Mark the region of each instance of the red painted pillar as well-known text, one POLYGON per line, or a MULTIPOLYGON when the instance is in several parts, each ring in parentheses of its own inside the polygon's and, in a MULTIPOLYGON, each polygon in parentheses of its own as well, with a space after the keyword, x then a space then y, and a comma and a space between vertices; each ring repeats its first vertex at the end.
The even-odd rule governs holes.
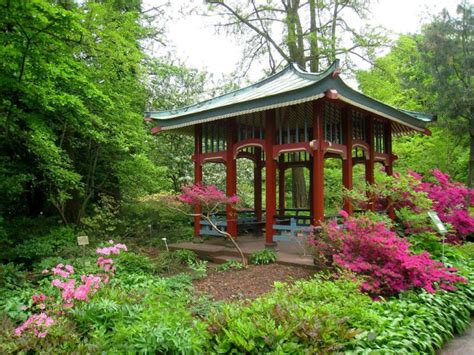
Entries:
MULTIPOLYGON (((346 158, 343 162, 343 184, 346 189, 352 190, 353 186, 353 175, 352 152, 352 142, 353 138, 352 133, 352 112, 350 108, 346 108, 345 113, 343 124, 343 128, 344 134, 346 141, 345 143, 346 147, 346 158)), ((352 214, 353 212, 353 207, 350 199, 344 199, 344 209, 347 213, 352 214)))
POLYGON ((273 246, 273 224, 275 223, 276 205, 276 162, 273 158, 273 147, 275 139, 275 110, 272 109, 265 112, 265 153, 266 161, 265 159, 266 175, 266 224, 265 237, 266 245, 273 246))
POLYGON ((255 149, 256 160, 255 158, 254 175, 254 205, 255 213, 257 221, 262 221, 262 159, 261 148, 257 147, 255 149))
POLYGON ((278 169, 279 173, 278 174, 278 194, 279 198, 278 199, 279 207, 279 211, 278 215, 283 216, 285 212, 285 169, 283 165, 282 164, 282 159, 280 159, 280 163, 278 169))
POLYGON ((314 114, 313 123, 313 139, 317 141, 317 145, 313 153, 312 166, 312 195, 313 225, 319 225, 324 219, 324 143, 324 128, 323 107, 323 103, 321 100, 313 101, 313 110, 314 114))
POLYGON ((389 158, 386 168, 386 171, 387 175, 392 176, 393 174, 393 167, 392 146, 392 125, 391 121, 388 121, 386 129, 385 135, 386 153, 388 154, 389 158))
MULTIPOLYGON (((233 147, 236 141, 236 131, 234 128, 236 122, 229 118, 229 123, 227 131, 226 171, 226 193, 228 197, 236 195, 237 191, 236 186, 237 186, 236 163, 233 152, 233 147)), ((237 214, 235 208, 229 204, 226 208, 227 231, 233 238, 237 237, 237 214)))
POLYGON ((309 197, 308 199, 309 203, 310 215, 312 219, 314 215, 313 204, 313 168, 312 170, 313 164, 313 159, 311 155, 309 163, 307 166, 307 167, 309 171, 309 182, 310 180, 309 187, 309 197))
MULTIPOLYGON (((386 128, 385 134, 386 154, 387 152, 389 158, 388 159, 387 165, 385 167, 386 173, 389 177, 393 175, 393 167, 392 144, 392 125, 391 121, 388 121, 386 128)), ((394 210, 392 206, 392 202, 389 198, 388 203, 389 205, 387 211, 388 215, 391 219, 395 219, 396 216, 394 210)))
MULTIPOLYGON (((366 159, 365 170, 366 184, 373 185, 375 181, 374 176, 374 161, 375 156, 374 137, 374 120, 372 116, 367 116, 367 137, 369 148, 369 159, 366 159)), ((368 210, 374 211, 375 207, 372 199, 369 199, 368 210)))
MULTIPOLYGON (((194 183, 197 184, 202 183, 202 167, 201 163, 202 143, 202 125, 200 124, 195 126, 194 139, 195 137, 194 152, 194 183)), ((201 218, 198 216, 194 216, 194 236, 196 237, 200 235, 200 222, 201 218)), ((202 207, 199 205, 195 205, 195 213, 199 215, 202 211, 202 207)))

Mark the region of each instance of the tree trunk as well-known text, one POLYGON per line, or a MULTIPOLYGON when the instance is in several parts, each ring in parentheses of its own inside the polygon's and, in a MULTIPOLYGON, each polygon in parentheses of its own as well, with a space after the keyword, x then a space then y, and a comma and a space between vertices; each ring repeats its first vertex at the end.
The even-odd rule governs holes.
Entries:
POLYGON ((315 72, 319 72, 319 54, 318 37, 316 21, 316 7, 315 0, 309 0, 310 10, 310 35, 309 39, 310 51, 310 71, 315 72))
POLYGON ((293 203, 292 208, 308 208, 308 197, 305 180, 304 175, 304 168, 302 167, 292 168, 292 191, 293 203))

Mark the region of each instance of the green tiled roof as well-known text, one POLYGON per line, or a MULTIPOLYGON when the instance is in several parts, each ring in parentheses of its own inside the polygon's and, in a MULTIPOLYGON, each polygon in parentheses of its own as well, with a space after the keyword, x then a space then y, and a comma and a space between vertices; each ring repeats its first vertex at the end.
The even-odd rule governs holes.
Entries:
POLYGON ((343 101, 416 130, 423 131, 427 123, 434 120, 434 116, 421 113, 397 109, 365 95, 351 88, 337 75, 339 70, 339 62, 335 61, 328 69, 320 73, 313 73, 304 71, 294 64, 288 66, 281 71, 261 81, 247 87, 189 106, 173 110, 156 112, 145 112, 145 118, 154 120, 161 129, 167 130, 179 128, 239 115, 292 105, 317 99, 325 96, 326 91, 331 89, 337 91, 339 100, 343 101))

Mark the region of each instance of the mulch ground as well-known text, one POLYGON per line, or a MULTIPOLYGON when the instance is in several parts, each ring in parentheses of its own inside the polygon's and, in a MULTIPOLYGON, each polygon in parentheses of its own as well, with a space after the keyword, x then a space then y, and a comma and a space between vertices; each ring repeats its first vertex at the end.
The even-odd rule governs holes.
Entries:
POLYGON ((301 279, 307 279, 315 274, 315 270, 294 266, 289 266, 277 264, 271 264, 267 265, 252 265, 244 270, 230 270, 222 272, 211 272, 205 279, 197 280, 193 283, 198 293, 205 293, 215 300, 225 300, 252 299, 270 291, 273 287, 274 281, 284 281, 289 282, 301 279))

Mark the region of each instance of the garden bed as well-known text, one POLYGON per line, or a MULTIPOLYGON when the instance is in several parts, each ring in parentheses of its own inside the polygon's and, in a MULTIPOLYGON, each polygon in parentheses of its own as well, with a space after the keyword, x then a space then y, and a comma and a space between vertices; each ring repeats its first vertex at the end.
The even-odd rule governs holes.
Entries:
POLYGON ((252 265, 243 270, 230 270, 223 272, 212 272, 204 279, 194 281, 195 290, 199 293, 205 293, 215 300, 253 299, 262 295, 273 289, 274 282, 279 281, 289 282, 300 279, 307 279, 314 275, 315 271, 307 268, 274 264, 266 265, 252 265))

